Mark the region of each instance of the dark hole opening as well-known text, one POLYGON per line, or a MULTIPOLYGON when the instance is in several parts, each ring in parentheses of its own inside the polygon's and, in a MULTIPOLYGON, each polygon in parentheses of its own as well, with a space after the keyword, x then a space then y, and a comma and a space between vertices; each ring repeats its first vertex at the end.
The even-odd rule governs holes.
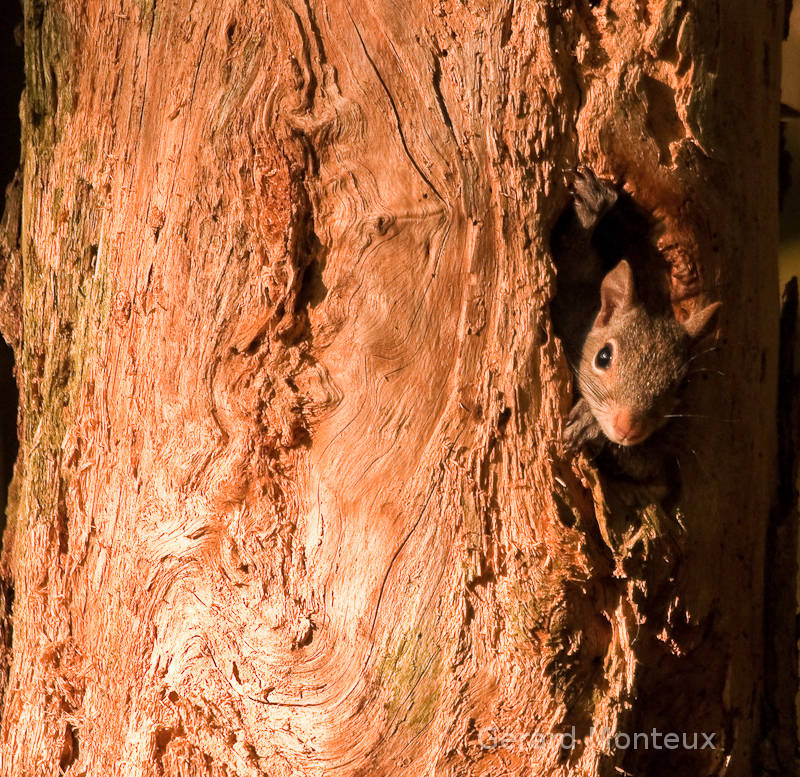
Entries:
POLYGON ((600 307, 600 287, 603 277, 624 258, 631 264, 636 282, 637 295, 651 312, 665 314, 669 308, 669 294, 667 286, 667 266, 662 255, 654 247, 654 225, 650 216, 634 202, 627 193, 617 188, 613 204, 603 204, 602 189, 591 192, 585 201, 588 205, 597 207, 596 220, 590 226, 581 222, 574 197, 560 216, 551 233, 550 245, 557 276, 557 291, 550 307, 554 332, 563 342, 573 369, 577 368, 580 357, 580 346, 600 307))

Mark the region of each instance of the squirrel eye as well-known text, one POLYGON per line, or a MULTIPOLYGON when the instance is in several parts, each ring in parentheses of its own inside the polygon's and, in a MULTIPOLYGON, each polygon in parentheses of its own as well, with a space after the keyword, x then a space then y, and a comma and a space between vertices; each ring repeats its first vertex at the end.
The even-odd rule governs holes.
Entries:
POLYGON ((611 363, 613 352, 611 344, 607 343, 596 354, 594 362, 596 368, 602 370, 607 370, 611 363))

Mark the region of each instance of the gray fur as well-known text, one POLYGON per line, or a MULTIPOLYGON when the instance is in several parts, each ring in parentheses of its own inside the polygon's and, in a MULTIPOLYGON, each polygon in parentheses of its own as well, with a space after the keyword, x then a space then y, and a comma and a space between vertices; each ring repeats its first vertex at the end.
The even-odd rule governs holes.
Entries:
POLYGON ((671 317, 650 315, 638 300, 630 267, 623 260, 604 278, 601 288, 601 309, 584 341, 576 376, 581 399, 571 415, 566 437, 577 443, 603 434, 614 442, 627 445, 640 443, 665 424, 676 403, 678 390, 687 373, 690 352, 694 339, 701 336, 719 306, 718 303, 702 308, 683 325, 671 317), (620 437, 615 428, 614 416, 621 411, 635 424, 636 434, 629 440, 620 437), (607 345, 612 345, 613 358, 609 369, 599 370, 593 367, 597 353, 607 345))

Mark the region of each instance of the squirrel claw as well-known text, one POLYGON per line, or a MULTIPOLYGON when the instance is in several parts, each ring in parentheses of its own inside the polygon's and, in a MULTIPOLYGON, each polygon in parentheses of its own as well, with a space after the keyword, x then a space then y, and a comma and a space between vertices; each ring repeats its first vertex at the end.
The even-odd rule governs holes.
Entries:
POLYGON ((570 411, 569 417, 562 436, 562 451, 566 453, 575 452, 586 443, 596 439, 601 436, 600 428, 585 399, 581 398, 570 411))
POLYGON ((572 187, 575 195, 574 206, 576 215, 581 226, 585 229, 592 229, 616 203, 618 198, 618 192, 610 182, 597 178, 591 170, 584 166, 580 166, 576 171, 572 187))

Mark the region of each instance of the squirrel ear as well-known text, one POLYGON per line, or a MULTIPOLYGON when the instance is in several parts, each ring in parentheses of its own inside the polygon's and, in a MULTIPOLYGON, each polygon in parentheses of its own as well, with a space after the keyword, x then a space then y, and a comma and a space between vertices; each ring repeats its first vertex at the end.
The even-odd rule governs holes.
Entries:
POLYGON ((617 312, 629 310, 635 303, 636 298, 633 275, 630 265, 626 260, 622 260, 603 279, 600 290, 601 300, 601 309, 595 321, 595 326, 606 326, 617 312))
POLYGON ((722 304, 721 302, 715 302, 693 313, 682 325, 692 340, 697 339, 704 333, 722 304))

